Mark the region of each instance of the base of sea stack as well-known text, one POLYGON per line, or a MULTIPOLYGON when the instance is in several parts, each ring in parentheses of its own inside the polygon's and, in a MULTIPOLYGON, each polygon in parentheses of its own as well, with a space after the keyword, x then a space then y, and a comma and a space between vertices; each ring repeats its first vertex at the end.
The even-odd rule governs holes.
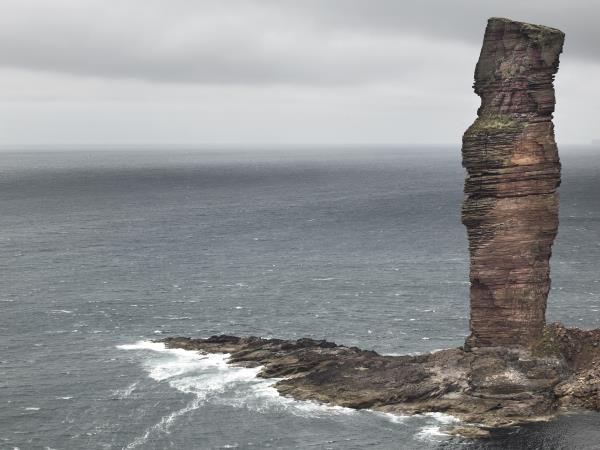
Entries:
POLYGON ((486 437, 489 429, 551 419, 564 410, 585 409, 600 410, 600 330, 568 329, 557 323, 546 326, 543 336, 529 348, 456 348, 415 356, 382 356, 375 352, 306 338, 297 340, 265 339, 254 337, 214 336, 207 339, 172 337, 161 340, 168 348, 178 348, 206 353, 228 353, 232 364, 247 367, 263 367, 258 377, 278 379, 275 388, 284 396, 358 409, 369 409, 400 414, 414 414, 430 412, 443 412, 459 418, 463 423, 445 431, 451 434, 473 437, 486 437))

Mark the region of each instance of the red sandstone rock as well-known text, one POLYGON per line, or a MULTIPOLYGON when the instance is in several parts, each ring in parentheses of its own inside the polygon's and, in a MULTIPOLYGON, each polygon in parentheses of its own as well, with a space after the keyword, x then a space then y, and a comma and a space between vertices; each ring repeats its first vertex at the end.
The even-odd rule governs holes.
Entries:
POLYGON ((554 75, 557 71, 565 34, 556 29, 492 17, 488 22, 480 57, 476 68, 474 90, 482 98, 477 119, 463 136, 463 165, 467 171, 462 219, 467 228, 471 261, 470 275, 471 287, 471 334, 467 341, 467 347, 527 345, 541 335, 545 322, 546 302, 550 286, 549 265, 552 244, 557 233, 559 198, 556 190, 560 183, 560 163, 553 130, 552 117, 555 102, 553 84, 554 75))

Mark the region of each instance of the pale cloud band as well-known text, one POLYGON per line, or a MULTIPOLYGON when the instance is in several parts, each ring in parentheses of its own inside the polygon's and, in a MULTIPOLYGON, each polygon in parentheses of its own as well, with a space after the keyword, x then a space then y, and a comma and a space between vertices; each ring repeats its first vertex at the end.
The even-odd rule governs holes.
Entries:
POLYGON ((7 146, 18 143, 110 142, 261 143, 455 143, 474 113, 478 101, 469 88, 486 18, 499 15, 556 26, 567 32, 567 43, 557 84, 559 104, 557 111, 559 141, 586 142, 595 137, 593 125, 586 115, 598 115, 600 92, 592 86, 582 90, 582 84, 600 76, 600 57, 596 47, 600 33, 593 22, 599 9, 593 2, 513 1, 494 2, 473 0, 403 2, 395 0, 226 0, 4 0, 0 6, 0 131, 0 144, 7 146), (578 120, 570 108, 580 108, 578 120))

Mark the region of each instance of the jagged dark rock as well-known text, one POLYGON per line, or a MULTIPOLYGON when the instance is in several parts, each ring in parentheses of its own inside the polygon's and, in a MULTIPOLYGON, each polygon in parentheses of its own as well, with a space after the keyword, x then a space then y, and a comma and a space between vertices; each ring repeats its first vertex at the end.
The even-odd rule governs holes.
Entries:
POLYGON ((445 412, 462 419, 463 423, 448 429, 449 433, 475 437, 486 437, 488 428, 549 419, 564 409, 582 408, 600 410, 600 330, 569 329, 559 324, 545 325, 545 311, 549 285, 549 259, 558 224, 558 196, 556 190, 560 181, 560 165, 551 122, 554 106, 553 77, 557 70, 565 34, 552 28, 494 18, 489 21, 475 76, 475 90, 482 100, 477 119, 463 137, 463 163, 467 170, 463 219, 468 231, 471 260, 471 334, 463 348, 449 349, 417 356, 385 356, 378 353, 307 338, 296 340, 264 339, 256 337, 215 336, 205 339, 174 337, 161 340, 167 347, 206 352, 228 353, 230 364, 261 368, 258 376, 278 379, 274 387, 283 395, 353 408, 366 408, 398 414, 445 412))
POLYGON ((462 425, 449 431, 465 435, 482 437, 486 428, 513 425, 526 422, 550 419, 564 408, 583 408, 600 410, 600 330, 587 331, 566 328, 559 324, 545 326, 541 337, 530 348, 512 347, 484 347, 468 350, 457 348, 416 356, 385 356, 378 353, 307 338, 296 340, 264 339, 253 337, 214 336, 207 339, 195 339, 180 337, 165 338, 161 341, 168 347, 211 353, 229 353, 231 364, 247 367, 262 367, 258 377, 279 379, 274 387, 282 394, 300 400, 310 400, 352 408, 365 408, 399 414, 413 414, 429 412, 444 412, 455 416, 467 423, 476 424, 479 429, 462 425))

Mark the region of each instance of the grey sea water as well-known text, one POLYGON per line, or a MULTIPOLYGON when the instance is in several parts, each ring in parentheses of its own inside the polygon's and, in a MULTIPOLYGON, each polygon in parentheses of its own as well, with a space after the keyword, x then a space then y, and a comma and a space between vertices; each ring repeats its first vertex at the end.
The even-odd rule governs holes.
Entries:
MULTIPOLYGON (((600 441, 600 415, 590 413, 565 416, 556 421, 499 431, 486 442, 445 437, 438 429, 453 418, 441 415, 399 417, 298 402, 278 396, 268 381, 255 379, 256 370, 228 367, 223 356, 202 357, 188 351, 169 351, 150 340, 170 335, 205 336, 221 333, 285 338, 314 337, 392 354, 421 352, 460 345, 468 332, 468 261, 466 235, 459 216, 463 177, 457 148, 297 151, 192 151, 165 149, 151 151, 20 151, 0 153, 0 448, 41 449, 199 449, 236 448, 363 449, 595 449, 600 441)), ((583 327, 600 327, 600 161, 594 149, 562 148, 561 224, 552 262, 553 287, 549 301, 548 318, 583 327)))

